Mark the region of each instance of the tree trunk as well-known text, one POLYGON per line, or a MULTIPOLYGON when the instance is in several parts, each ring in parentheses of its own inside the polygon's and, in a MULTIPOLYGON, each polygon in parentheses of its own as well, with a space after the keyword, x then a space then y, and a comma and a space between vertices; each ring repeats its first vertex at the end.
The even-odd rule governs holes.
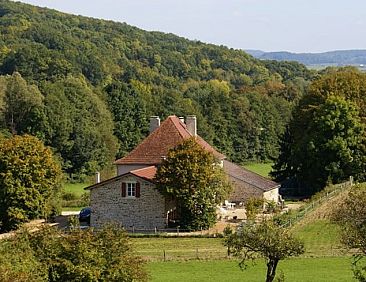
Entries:
POLYGON ((276 274, 276 270, 278 262, 278 259, 270 259, 267 264, 267 273, 266 282, 272 282, 274 279, 276 274))

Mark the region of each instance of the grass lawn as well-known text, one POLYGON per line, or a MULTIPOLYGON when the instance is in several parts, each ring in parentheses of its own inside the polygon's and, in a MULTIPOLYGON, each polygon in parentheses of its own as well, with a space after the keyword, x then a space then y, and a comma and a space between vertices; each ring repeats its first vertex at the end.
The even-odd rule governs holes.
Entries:
POLYGON ((91 184, 87 183, 65 183, 63 188, 65 192, 70 192, 75 194, 79 197, 84 193, 89 191, 87 191, 83 189, 91 184))
MULTIPOLYGON (((181 237, 177 238, 130 238, 138 254, 147 259, 153 261, 160 261, 164 259, 164 250, 166 255, 166 260, 177 260, 196 259, 197 257, 201 259, 219 259, 226 258, 226 249, 222 244, 222 238, 190 238, 181 237)), ((302 257, 320 257, 341 256, 345 256, 345 250, 339 242, 339 227, 331 223, 327 220, 317 220, 302 224, 302 223, 295 225, 292 230, 295 236, 304 241, 306 252, 302 257)))
POLYGON ((253 163, 245 165, 244 166, 245 168, 256 173, 265 177, 269 177, 269 174, 272 169, 272 167, 273 163, 253 163))
POLYGON ((62 211, 65 212, 76 211, 80 212, 79 211, 83 208, 85 207, 62 207, 62 211))
MULTIPOLYGON (((238 266, 238 262, 233 260, 222 260, 202 261, 193 260, 189 261, 152 262, 148 263, 147 268, 151 276, 151 281, 157 281, 162 282, 167 281, 212 281, 231 282, 240 281, 261 282, 265 280, 265 275, 266 269, 264 261, 260 261, 254 266, 249 266, 246 270, 242 271, 238 266)), ((285 281, 299 282, 322 281, 326 282, 333 281, 354 281, 351 269, 351 261, 350 257, 329 257, 325 258, 294 258, 279 262, 278 275, 282 269, 285 277, 285 281)))

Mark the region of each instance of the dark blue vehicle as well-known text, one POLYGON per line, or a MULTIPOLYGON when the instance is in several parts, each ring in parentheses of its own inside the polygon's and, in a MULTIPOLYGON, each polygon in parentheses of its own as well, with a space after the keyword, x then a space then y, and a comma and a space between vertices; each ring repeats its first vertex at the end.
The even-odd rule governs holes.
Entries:
POLYGON ((90 224, 91 208, 90 207, 86 207, 82 209, 79 214, 79 221, 82 222, 88 222, 86 223, 90 224))

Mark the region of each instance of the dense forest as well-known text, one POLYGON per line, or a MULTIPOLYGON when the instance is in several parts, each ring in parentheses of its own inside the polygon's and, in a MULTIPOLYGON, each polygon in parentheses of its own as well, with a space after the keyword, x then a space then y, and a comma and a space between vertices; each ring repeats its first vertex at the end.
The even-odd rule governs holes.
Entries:
POLYGON ((273 159, 279 155, 279 141, 291 117, 292 110, 302 96, 309 82, 316 74, 299 63, 291 62, 260 61, 242 51, 185 39, 174 35, 157 32, 147 32, 127 24, 72 15, 24 4, 1 0, 0 5, 0 128, 2 135, 19 134, 31 134, 41 139, 59 155, 64 170, 70 177, 79 178, 105 168, 117 157, 125 156, 147 133, 149 115, 158 115, 163 119, 169 115, 185 116, 194 113, 198 120, 198 133, 232 160, 240 163, 273 159))

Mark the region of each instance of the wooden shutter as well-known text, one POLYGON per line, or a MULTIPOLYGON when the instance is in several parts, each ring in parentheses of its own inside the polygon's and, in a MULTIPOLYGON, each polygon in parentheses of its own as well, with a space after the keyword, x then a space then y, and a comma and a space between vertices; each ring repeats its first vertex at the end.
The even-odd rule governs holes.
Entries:
POLYGON ((126 197, 126 183, 124 182, 122 182, 122 186, 121 190, 123 191, 121 191, 122 197, 126 197))
POLYGON ((136 198, 139 198, 140 196, 140 182, 136 182, 136 198))

